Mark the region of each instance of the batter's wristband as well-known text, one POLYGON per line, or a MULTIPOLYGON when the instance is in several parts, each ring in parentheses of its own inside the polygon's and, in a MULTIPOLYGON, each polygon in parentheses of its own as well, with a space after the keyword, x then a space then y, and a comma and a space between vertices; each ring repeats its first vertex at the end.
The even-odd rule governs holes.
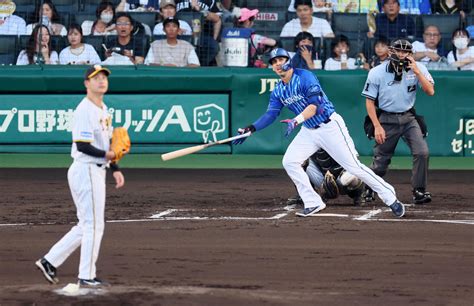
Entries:
POLYGON ((296 121, 298 125, 299 125, 305 121, 305 119, 303 115, 304 114, 300 114, 294 118, 296 121))

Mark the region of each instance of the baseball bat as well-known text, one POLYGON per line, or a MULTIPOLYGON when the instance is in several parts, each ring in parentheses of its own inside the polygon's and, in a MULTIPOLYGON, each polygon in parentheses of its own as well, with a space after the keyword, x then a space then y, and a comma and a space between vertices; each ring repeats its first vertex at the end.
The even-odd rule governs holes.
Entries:
POLYGON ((251 131, 243 134, 235 136, 214 142, 209 143, 185 148, 167 153, 162 155, 161 157, 163 161, 166 161, 180 157, 194 153, 195 153, 204 149, 212 146, 226 143, 239 139, 247 137, 251 135, 251 131))

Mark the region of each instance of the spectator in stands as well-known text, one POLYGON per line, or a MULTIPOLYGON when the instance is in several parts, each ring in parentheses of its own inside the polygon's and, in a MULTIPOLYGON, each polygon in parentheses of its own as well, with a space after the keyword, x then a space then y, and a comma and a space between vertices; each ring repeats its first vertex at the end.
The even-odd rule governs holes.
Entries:
POLYGON ((253 28, 255 18, 260 11, 257 9, 251 10, 247 8, 241 8, 239 17, 235 17, 234 24, 235 27, 248 29, 252 31, 249 35, 251 63, 250 62, 251 66, 265 68, 264 62, 262 58, 264 53, 275 47, 277 43, 274 39, 263 36, 255 33, 252 28, 253 28))
POLYGON ((48 27, 44 25, 36 25, 31 34, 26 47, 26 50, 22 50, 18 56, 16 65, 44 64, 58 64, 58 55, 56 51, 52 50, 51 41, 51 35, 48 27))
POLYGON ((426 65, 430 62, 438 62, 444 54, 439 45, 441 39, 441 35, 438 26, 430 25, 425 28, 423 35, 423 42, 418 41, 412 42, 413 50, 413 56, 416 61, 420 61, 426 65))
POLYGON ((177 39, 179 32, 179 21, 173 17, 169 17, 163 21, 166 39, 157 40, 152 43, 145 60, 145 64, 162 66, 181 67, 199 67, 200 63, 193 46, 189 43, 183 40, 177 39))
POLYGON ((26 32, 26 23, 24 19, 20 17, 13 14, 15 7, 14 3, 10 2, 5 2, 7 3, 2 3, 3 9, 0 13, 0 35, 24 35, 26 32))
POLYGON ((101 1, 96 10, 96 21, 87 20, 83 22, 81 26, 84 35, 116 35, 117 33, 115 23, 115 12, 113 3, 108 1, 101 1))
POLYGON ((339 70, 345 70, 349 69, 352 70, 357 68, 356 64, 356 60, 353 58, 348 58, 348 54, 350 50, 350 46, 349 41, 347 37, 343 35, 338 35, 331 43, 332 57, 327 59, 324 65, 324 70, 330 71, 339 70))
POLYGON ((469 6, 469 1, 461 0, 437 0, 434 5, 434 13, 439 14, 460 14, 460 15, 463 21, 465 19, 466 13, 469 13, 471 8, 469 6))
POLYGON ((314 37, 308 32, 300 32, 295 38, 294 43, 296 52, 290 52, 291 59, 291 63, 293 68, 309 69, 321 69, 321 62, 318 58, 317 50, 313 47, 314 41, 314 37))
MULTIPOLYGON (((170 17, 176 17, 176 4, 174 0, 160 0, 160 13, 164 21, 165 20, 170 17)), ((179 22, 179 31, 178 35, 193 35, 192 30, 190 26, 187 22, 182 20, 178 20, 179 22)), ((161 22, 156 24, 153 30, 153 35, 165 35, 165 32, 163 30, 163 23, 161 22)))
POLYGON ((216 42, 219 38, 220 32, 222 27, 222 23, 220 15, 220 10, 215 0, 176 0, 176 8, 177 12, 184 11, 194 11, 201 12, 206 20, 210 21, 213 25, 213 32, 212 37, 216 42))
POLYGON ((53 3, 49 0, 43 0, 41 5, 37 5, 35 12, 35 16, 38 21, 33 24, 29 24, 26 28, 26 34, 29 35, 31 34, 34 27, 40 23, 48 27, 51 35, 58 35, 65 36, 67 35, 67 31, 65 26, 59 23, 59 15, 53 3))
POLYGON ((127 12, 131 11, 136 12, 147 12, 145 11, 155 12, 159 10, 159 6, 160 0, 121 0, 116 9, 117 12, 127 12))
POLYGON ((192 25, 193 31, 196 35, 194 38, 194 43, 197 47, 197 51, 201 65, 205 66, 214 65, 216 64, 215 58, 218 52, 218 43, 222 22, 220 17, 221 11, 215 0, 175 0, 176 4, 176 9, 179 15, 180 12, 200 12, 207 22, 201 25, 199 19, 195 19, 192 25), (208 26, 212 23, 212 27, 208 26))
POLYGON ((351 13, 362 13, 377 12, 379 11, 378 4, 377 0, 366 0, 362 1, 356 0, 339 0, 338 3, 338 12, 351 13))
MULTIPOLYGON (((314 12, 323 12, 338 11, 338 1, 336 0, 313 0, 312 7, 314 12)), ((295 5, 295 0, 291 0, 291 1, 288 7, 288 12, 296 12, 295 5)))
POLYGON ((65 48, 60 52, 59 59, 59 63, 63 65, 89 65, 100 64, 101 60, 93 46, 88 44, 82 43, 82 28, 77 24, 71 24, 68 29, 68 34, 67 36, 70 46, 65 48))
POLYGON ((132 35, 134 20, 128 13, 121 12, 117 13, 116 20, 117 37, 107 43, 106 47, 107 47, 106 55, 109 59, 114 53, 127 57, 133 64, 143 64, 144 60, 144 56, 145 52, 143 43, 142 36, 138 35, 136 36, 132 35))
POLYGON ((453 46, 454 46, 453 50, 449 52, 447 60, 450 65, 458 70, 474 70, 474 46, 468 46, 470 41, 470 35, 465 29, 459 28, 454 31, 452 37, 453 46))
POLYGON ((390 42, 384 37, 379 37, 375 43, 374 48, 375 54, 370 58, 368 62, 364 63, 364 69, 369 70, 379 65, 388 59, 389 55, 389 46, 390 42))
POLYGON ((416 34, 416 30, 414 22, 409 15, 399 14, 400 8, 399 0, 385 0, 383 3, 383 14, 378 14, 376 17, 376 30, 375 34, 371 32, 367 32, 367 36, 371 38, 375 35, 377 38, 382 36, 387 37, 390 41, 398 38, 404 38, 413 39, 416 34))
POLYGON ((312 16, 313 13, 312 2, 311 0, 295 0, 294 8, 296 9, 297 17, 285 24, 281 32, 280 37, 295 37, 299 33, 304 31, 311 33, 315 37, 327 37, 331 38, 335 36, 329 24, 325 19, 319 18, 312 16))
POLYGON ((413 14, 417 15, 422 14, 431 14, 431 7, 430 0, 400 0, 400 13, 403 14, 413 14))

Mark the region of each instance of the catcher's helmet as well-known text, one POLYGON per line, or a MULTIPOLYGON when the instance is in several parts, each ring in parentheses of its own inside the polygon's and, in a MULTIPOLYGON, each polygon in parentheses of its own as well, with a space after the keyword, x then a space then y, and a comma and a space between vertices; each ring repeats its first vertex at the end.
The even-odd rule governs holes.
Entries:
POLYGON ((412 53, 413 52, 413 48, 411 43, 408 40, 404 39, 399 39, 395 40, 391 43, 390 48, 394 50, 404 51, 412 53))
POLYGON ((272 65, 274 59, 279 57, 283 57, 287 59, 287 62, 282 66, 282 70, 286 71, 292 68, 291 66, 290 57, 289 53, 284 49, 282 48, 275 48, 277 49, 273 49, 270 53, 269 64, 272 65))

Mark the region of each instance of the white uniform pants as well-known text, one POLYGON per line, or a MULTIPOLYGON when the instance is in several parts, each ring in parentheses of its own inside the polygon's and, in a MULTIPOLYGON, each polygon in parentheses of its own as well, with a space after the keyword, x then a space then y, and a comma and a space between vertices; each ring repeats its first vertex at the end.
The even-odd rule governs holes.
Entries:
POLYGON ((312 187, 308 176, 302 168, 302 163, 318 150, 322 147, 337 162, 346 170, 359 178, 376 192, 381 199, 387 206, 393 204, 397 198, 393 187, 378 176, 369 168, 361 163, 358 159, 355 147, 342 117, 335 112, 330 116, 331 121, 327 124, 323 124, 317 129, 309 129, 303 126, 300 131, 288 147, 283 159, 283 165, 288 174, 293 181, 297 188, 298 192, 304 203, 305 208, 318 206, 322 204, 322 200, 312 187))
POLYGON ((77 210, 78 223, 60 240, 59 240, 44 257, 55 267, 59 267, 80 245, 81 249, 79 271, 78 278, 85 279, 94 279, 96 276, 96 263, 98 256, 104 229, 105 191, 105 186, 106 170, 94 164, 81 163, 76 161, 70 166, 68 173, 68 180, 73 199, 77 210))

